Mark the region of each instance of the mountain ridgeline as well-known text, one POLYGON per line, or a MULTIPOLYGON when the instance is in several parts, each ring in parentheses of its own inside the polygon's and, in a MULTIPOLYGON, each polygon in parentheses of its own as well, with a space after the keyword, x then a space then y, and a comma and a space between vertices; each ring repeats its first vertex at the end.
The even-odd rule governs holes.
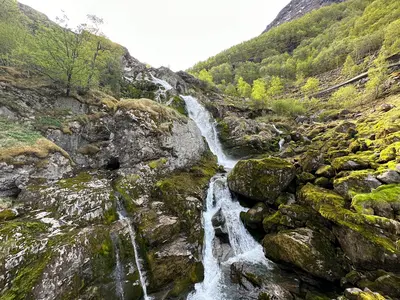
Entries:
POLYGON ((276 27, 282 24, 293 20, 305 15, 313 10, 319 9, 323 6, 328 5, 335 3, 340 3, 346 0, 293 0, 284 8, 283 8, 276 18, 271 22, 263 32, 264 33, 270 30, 271 28, 276 27))

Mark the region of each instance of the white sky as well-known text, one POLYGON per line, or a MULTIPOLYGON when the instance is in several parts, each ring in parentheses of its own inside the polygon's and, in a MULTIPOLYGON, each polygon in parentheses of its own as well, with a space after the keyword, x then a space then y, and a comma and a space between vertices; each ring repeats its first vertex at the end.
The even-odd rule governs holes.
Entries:
POLYGON ((216 54, 223 50, 260 34, 290 0, 196 0, 115 0, 111 1, 99 0, 21 0, 21 2, 30 6, 44 13, 52 19, 61 15, 61 10, 64 10, 73 24, 84 23, 86 14, 94 14, 104 19, 103 31, 108 38, 128 48, 132 56, 155 67, 168 66, 175 71, 187 69, 196 63, 216 54))

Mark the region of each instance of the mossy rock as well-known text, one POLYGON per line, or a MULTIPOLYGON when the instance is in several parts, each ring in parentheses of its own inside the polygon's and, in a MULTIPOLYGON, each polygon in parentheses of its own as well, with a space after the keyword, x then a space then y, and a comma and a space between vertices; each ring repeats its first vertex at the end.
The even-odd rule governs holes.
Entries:
POLYGON ((330 165, 325 165, 323 166, 322 166, 317 170, 315 174, 318 176, 326 177, 327 178, 331 178, 335 176, 335 169, 330 165))
POLYGON ((400 142, 396 142, 388 146, 384 149, 382 150, 380 154, 379 159, 382 162, 387 162, 393 160, 395 160, 399 155, 400 157, 400 142))
POLYGON ((362 290, 356 288, 352 288, 350 289, 346 289, 345 294, 345 299, 350 300, 385 300, 386 298, 378 293, 375 293, 369 290, 362 291, 362 290))
POLYGON ((5 221, 11 220, 15 219, 18 215, 18 213, 14 210, 10 209, 6 209, 4 210, 0 210, 0 222, 5 221))
POLYGON ((332 160, 332 166, 336 169, 334 170, 338 171, 361 170, 370 168, 371 166, 371 160, 369 157, 357 155, 352 155, 348 156, 345 156, 336 158, 332 160))
POLYGON ((333 184, 331 180, 325 177, 320 177, 315 180, 315 185, 319 186, 320 187, 329 189, 329 188, 333 187, 333 184))
POLYGON ((336 178, 333 183, 334 189, 336 192, 347 199, 351 199, 355 195, 359 193, 368 193, 382 185, 382 183, 376 178, 374 174, 374 170, 363 170, 359 171, 355 171, 344 174, 347 175, 340 178, 336 178))
POLYGON ((275 200, 279 195, 290 183, 294 179, 295 173, 295 169, 293 165, 284 160, 276 158, 265 158, 263 159, 252 159, 239 161, 228 176, 228 184, 230 189, 235 192, 250 199, 258 201, 266 201, 273 204, 275 200))
POLYGON ((393 219, 400 219, 400 184, 394 184, 392 185, 384 185, 379 187, 375 190, 370 193, 364 194, 359 194, 354 197, 352 201, 352 207, 359 213, 374 215, 380 216, 393 219))
POLYGON ((307 205, 313 208, 318 212, 321 205, 326 204, 336 207, 344 207, 345 203, 345 199, 341 196, 333 191, 327 190, 323 188, 315 186, 311 184, 307 184, 300 190, 298 194, 299 202, 303 204, 307 205))
POLYGON ((242 221, 247 228, 254 229, 262 229, 262 223, 264 218, 268 213, 269 211, 267 207, 264 203, 257 203, 256 205, 246 212, 242 212, 240 213, 240 217, 242 221))
POLYGON ((315 176, 312 174, 307 172, 303 172, 297 175, 296 176, 296 181, 298 185, 309 183, 311 183, 315 180, 315 176))
POLYGON ((168 105, 176 110, 181 114, 185 116, 188 116, 188 113, 187 108, 185 102, 182 98, 178 96, 173 96, 168 103, 168 105))
POLYGON ((275 261, 292 264, 313 275, 331 281, 335 281, 339 279, 345 274, 345 270, 341 268, 343 265, 334 247, 329 240, 320 234, 308 228, 300 228, 294 230, 282 231, 276 234, 267 235, 263 240, 264 250, 266 257, 275 261))

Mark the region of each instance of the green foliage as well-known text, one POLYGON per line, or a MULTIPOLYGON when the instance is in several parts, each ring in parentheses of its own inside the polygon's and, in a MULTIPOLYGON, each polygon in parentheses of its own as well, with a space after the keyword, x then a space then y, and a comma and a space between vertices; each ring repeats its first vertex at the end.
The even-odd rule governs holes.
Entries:
POLYGON ((251 96, 252 90, 251 85, 245 81, 242 77, 239 77, 237 85, 237 90, 240 96, 247 98, 248 98, 251 96))
POLYGON ((384 47, 388 52, 388 54, 396 54, 400 52, 400 19, 398 19, 388 25, 385 31, 384 47))
POLYGON ((296 85, 301 87, 304 78, 311 77, 341 67, 346 64, 342 74, 349 77, 365 69, 358 63, 381 50, 383 44, 387 48, 389 56, 399 51, 400 36, 399 31, 400 7, 397 0, 349 0, 342 3, 326 6, 307 14, 299 19, 280 25, 259 36, 228 49, 205 61, 197 64, 188 71, 198 73, 201 69, 211 70, 215 69, 215 74, 225 73, 221 71, 226 70, 226 75, 219 77, 217 82, 226 86, 238 82, 240 77, 249 84, 260 78, 268 79, 275 76, 280 78, 284 84, 297 80, 296 85), (232 75, 228 70, 233 71, 232 75))
POLYGON ((100 18, 88 14, 88 22, 73 28, 69 28, 67 15, 57 19, 57 24, 50 22, 42 16, 24 15, 20 10, 15 0, 3 0, 3 4, 7 9, 0 11, 0 64, 22 66, 35 72, 46 76, 56 83, 62 84, 65 88, 67 96, 74 87, 82 91, 94 87, 103 87, 107 90, 116 93, 120 93, 121 69, 121 57, 123 53, 122 47, 113 43, 104 37, 100 29, 103 22, 100 18))
POLYGON ((305 108, 303 103, 298 100, 294 99, 280 99, 272 102, 271 107, 272 105, 272 110, 279 115, 285 115, 294 117, 305 113, 306 112, 306 108, 305 108))
POLYGON ((352 57, 350 56, 352 55, 348 55, 345 62, 343 66, 342 73, 345 77, 352 77, 357 74, 359 70, 352 57))
POLYGON ((232 66, 227 63, 225 63, 218 66, 212 68, 209 73, 210 73, 212 81, 217 84, 220 84, 226 82, 232 82, 234 78, 233 74, 233 70, 232 66))
POLYGON ((349 85, 349 86, 342 87, 339 89, 332 95, 330 100, 329 101, 331 105, 332 103, 334 107, 350 108, 354 106, 359 103, 358 102, 359 96, 357 90, 353 85, 349 85))
POLYGON ((253 86, 251 95, 252 99, 257 100, 262 100, 266 99, 267 94, 266 91, 265 83, 263 79, 258 79, 253 82, 253 86))
POLYGON ((199 79, 209 83, 209 84, 213 84, 213 79, 212 75, 206 70, 204 69, 200 71, 198 77, 199 79))
POLYGON ((375 99, 379 97, 382 91, 382 87, 387 77, 388 71, 388 64, 383 53, 377 57, 379 58, 374 60, 372 67, 368 70, 368 77, 369 79, 366 85, 366 92, 368 96, 370 96, 375 99))
POLYGON ((270 86, 267 92, 267 95, 271 97, 273 97, 282 94, 284 87, 282 80, 278 77, 274 76, 271 81, 270 86))
POLYGON ((306 83, 301 89, 303 93, 307 96, 311 95, 312 94, 317 92, 319 88, 319 80, 316 78, 312 78, 312 77, 308 79, 306 83))

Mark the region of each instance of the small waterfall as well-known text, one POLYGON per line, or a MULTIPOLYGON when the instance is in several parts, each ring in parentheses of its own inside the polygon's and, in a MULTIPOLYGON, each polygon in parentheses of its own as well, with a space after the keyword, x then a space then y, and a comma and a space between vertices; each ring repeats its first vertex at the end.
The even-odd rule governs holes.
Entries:
POLYGON ((165 91, 168 91, 174 88, 167 82, 161 79, 155 77, 154 75, 150 74, 152 78, 152 82, 156 84, 158 84, 164 87, 165 91))
POLYGON ((209 146, 211 151, 218 157, 218 163, 223 166, 230 169, 234 167, 236 161, 232 160, 227 157, 223 151, 222 147, 217 135, 216 124, 211 115, 198 101, 197 99, 191 96, 180 96, 185 102, 190 118, 195 121, 196 124, 205 138, 209 146))
POLYGON ((120 221, 126 224, 128 228, 130 236, 130 237, 134 251, 135 259, 135 263, 139 274, 139 278, 143 291, 144 296, 143 297, 144 300, 151 300, 152 298, 147 295, 147 286, 146 279, 141 260, 139 257, 138 248, 136 241, 136 234, 132 225, 131 220, 127 217, 125 212, 119 207, 117 212, 119 217, 120 221))
POLYGON ((123 282, 124 278, 123 269, 120 259, 120 254, 118 244, 118 239, 116 235, 112 233, 111 238, 112 242, 114 251, 116 258, 116 267, 114 272, 114 276, 116 285, 116 291, 117 295, 120 300, 124 300, 126 298, 124 297, 123 282))
MULTIPOLYGON (((256 242, 246 229, 240 219, 240 213, 248 210, 240 205, 239 202, 233 199, 227 184, 227 179, 223 174, 218 174, 211 179, 206 202, 206 209, 203 215, 204 238, 203 259, 204 271, 205 269, 204 282, 195 285, 195 291, 188 296, 188 300, 225 300, 236 299, 232 292, 232 287, 228 287, 229 275, 224 267, 236 262, 244 262, 254 264, 261 264, 268 267, 268 262, 264 255, 262 246, 256 242), (229 238, 229 243, 233 253, 232 257, 222 262, 214 253, 215 230, 212 223, 212 217, 220 211, 225 220, 225 226, 227 230, 229 238)), ((185 101, 190 116, 195 122, 206 139, 212 152, 218 157, 218 162, 226 168, 233 168, 236 162, 227 158, 222 149, 221 144, 218 139, 215 127, 215 123, 208 111, 192 96, 181 96, 185 101)))
POLYGON ((278 129, 277 128, 274 124, 272 126, 276 132, 280 135, 283 134, 283 131, 282 131, 278 129))
POLYGON ((282 138, 279 142, 279 150, 282 150, 285 143, 285 139, 282 138))

